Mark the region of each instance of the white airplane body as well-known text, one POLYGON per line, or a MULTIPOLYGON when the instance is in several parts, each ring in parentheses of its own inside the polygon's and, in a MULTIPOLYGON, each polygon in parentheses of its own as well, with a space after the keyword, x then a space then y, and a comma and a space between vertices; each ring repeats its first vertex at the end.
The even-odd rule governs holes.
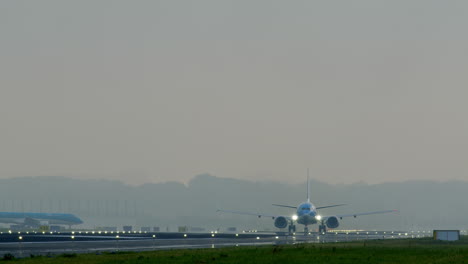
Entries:
POLYGON ((274 226, 281 229, 289 226, 289 232, 295 232, 296 230, 295 222, 304 226, 304 232, 308 234, 308 225, 319 224, 319 233, 326 232, 328 228, 337 228, 339 225, 339 221, 345 217, 355 217, 365 215, 389 213, 399 211, 397 210, 390 210, 366 212, 360 213, 325 216, 320 215, 317 210, 327 208, 341 206, 346 204, 341 204, 317 207, 312 203, 310 201, 309 192, 309 176, 307 179, 307 201, 302 203, 298 207, 286 205, 274 204, 272 205, 277 206, 296 209, 296 213, 291 216, 283 216, 271 215, 237 211, 217 210, 219 212, 223 212, 248 215, 255 215, 259 217, 271 217, 274 221, 274 226))

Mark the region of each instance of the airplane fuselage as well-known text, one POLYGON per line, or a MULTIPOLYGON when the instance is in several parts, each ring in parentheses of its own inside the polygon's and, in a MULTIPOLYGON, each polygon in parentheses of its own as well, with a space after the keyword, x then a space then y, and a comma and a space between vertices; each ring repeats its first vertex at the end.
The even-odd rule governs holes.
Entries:
POLYGON ((39 225, 43 222, 48 224, 69 225, 76 225, 84 222, 73 214, 53 213, 46 213, 24 212, 0 212, 0 223, 24 224, 29 225, 39 225))
POLYGON ((317 219, 318 215, 317 211, 315 207, 312 203, 308 202, 304 202, 297 207, 296 216, 297 214, 297 223, 307 226, 308 225, 316 224, 318 222, 317 219))

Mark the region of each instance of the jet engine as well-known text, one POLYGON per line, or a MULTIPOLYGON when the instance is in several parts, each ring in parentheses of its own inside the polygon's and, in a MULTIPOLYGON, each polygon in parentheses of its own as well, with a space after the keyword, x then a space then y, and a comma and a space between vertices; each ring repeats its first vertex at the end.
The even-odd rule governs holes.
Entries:
POLYGON ((339 222, 337 217, 336 216, 333 216, 329 217, 326 221, 326 226, 329 228, 337 228, 339 226, 339 222))
POLYGON ((287 221, 286 217, 282 216, 278 216, 278 218, 277 216, 274 222, 275 227, 280 228, 286 228, 288 224, 288 219, 287 221))

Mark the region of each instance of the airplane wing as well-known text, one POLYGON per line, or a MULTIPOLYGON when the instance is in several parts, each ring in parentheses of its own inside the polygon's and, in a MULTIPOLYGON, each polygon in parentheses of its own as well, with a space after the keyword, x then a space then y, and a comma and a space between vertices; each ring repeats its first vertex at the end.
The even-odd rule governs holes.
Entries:
MULTIPOLYGON (((377 211, 367 212, 351 214, 345 214, 335 215, 335 216, 340 218, 341 220, 344 217, 352 217, 357 218, 355 217, 365 215, 380 214, 396 212, 400 212, 397 210, 385 210, 383 211, 377 211)), ((327 218, 331 216, 325 216, 322 218, 327 218)))
POLYGON ((266 217, 272 217, 270 218, 274 219, 278 216, 276 215, 270 215, 258 213, 248 212, 237 211, 221 210, 217 210, 217 212, 228 213, 236 214, 247 215, 253 215, 259 217, 257 218, 266 217))

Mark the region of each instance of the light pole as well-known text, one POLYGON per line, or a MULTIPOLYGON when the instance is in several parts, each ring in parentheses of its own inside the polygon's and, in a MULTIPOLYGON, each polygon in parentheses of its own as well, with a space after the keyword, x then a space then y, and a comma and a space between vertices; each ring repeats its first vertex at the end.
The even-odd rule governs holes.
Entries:
POLYGON ((75 236, 73 235, 71 236, 72 244, 72 252, 75 252, 75 247, 74 242, 75 236))
POLYGON ((21 236, 19 236, 19 245, 20 257, 22 257, 22 241, 23 237, 21 236))
POLYGON ((116 243, 117 251, 119 251, 119 235, 116 235, 116 243))

